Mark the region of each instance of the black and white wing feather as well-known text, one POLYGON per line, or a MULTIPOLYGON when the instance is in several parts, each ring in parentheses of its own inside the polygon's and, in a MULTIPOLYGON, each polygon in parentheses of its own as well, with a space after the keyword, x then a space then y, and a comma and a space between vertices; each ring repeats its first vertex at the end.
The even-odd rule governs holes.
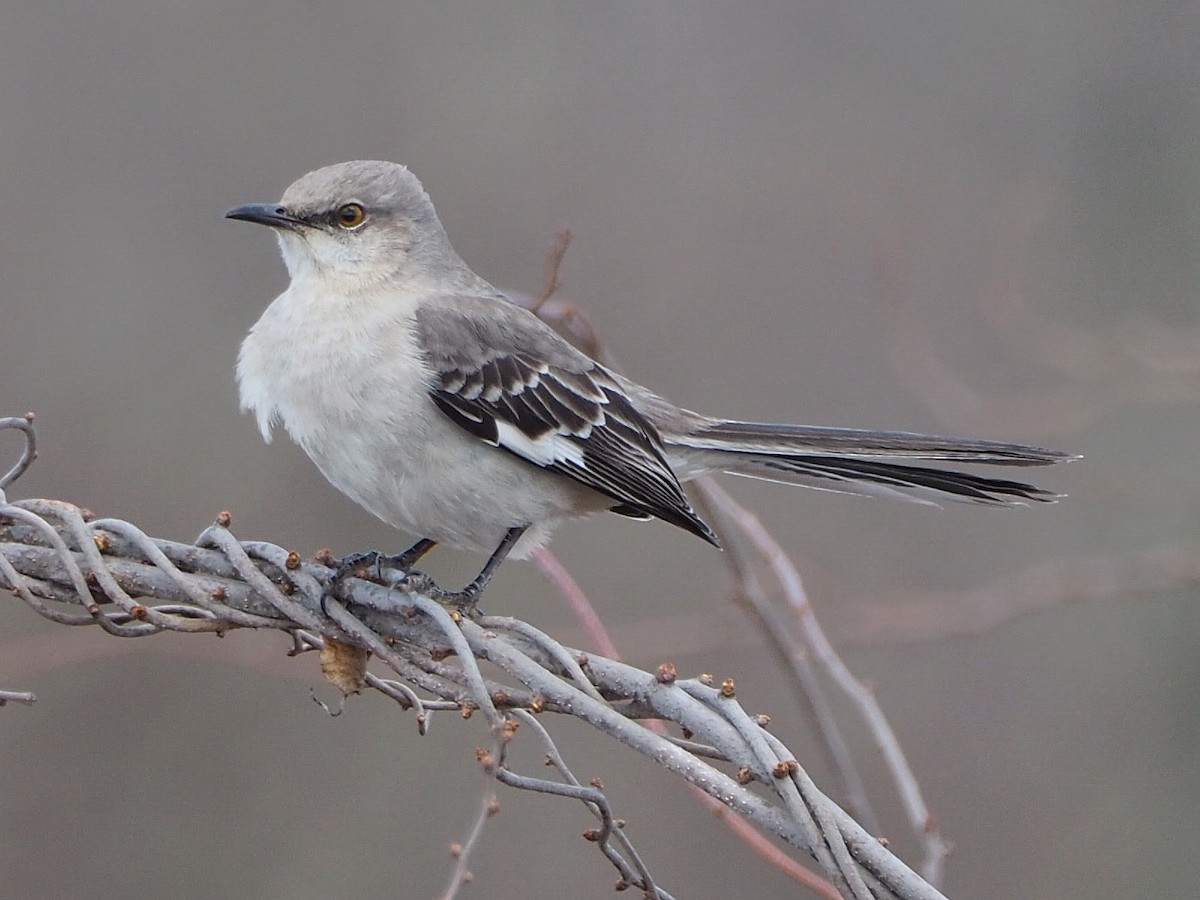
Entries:
POLYGON ((474 436, 540 467, 563 474, 615 501, 611 511, 635 518, 657 517, 687 530, 718 546, 716 535, 693 510, 663 453, 663 442, 653 425, 632 405, 616 376, 575 348, 525 310, 500 299, 452 295, 424 302, 415 313, 419 341, 434 375, 429 397, 447 417, 474 436))

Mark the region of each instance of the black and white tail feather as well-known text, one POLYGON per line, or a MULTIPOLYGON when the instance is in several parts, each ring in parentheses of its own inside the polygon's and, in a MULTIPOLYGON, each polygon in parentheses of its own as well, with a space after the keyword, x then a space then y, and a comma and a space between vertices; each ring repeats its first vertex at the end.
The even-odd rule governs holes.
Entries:
POLYGON ((715 422, 686 434, 672 436, 668 443, 686 456, 695 455, 701 469, 717 468, 730 474, 842 493, 894 497, 932 505, 944 500, 1004 506, 1056 501, 1061 495, 1022 482, 933 467, 913 465, 908 461, 949 462, 1021 467, 1048 465, 1070 458, 1058 451, 1007 443, 924 435, 912 433, 737 422, 715 422))

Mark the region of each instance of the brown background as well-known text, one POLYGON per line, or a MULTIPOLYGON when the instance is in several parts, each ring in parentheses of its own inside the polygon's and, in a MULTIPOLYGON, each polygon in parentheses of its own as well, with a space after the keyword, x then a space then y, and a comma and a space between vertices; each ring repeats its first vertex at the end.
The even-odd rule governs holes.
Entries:
MULTIPOLYGON (((683 404, 744 417, 962 433, 1064 446, 1089 459, 1041 479, 1073 496, 1059 507, 1000 512, 960 507, 942 511, 729 481, 802 563, 815 601, 856 672, 875 683, 946 833, 957 844, 945 889, 955 898, 1193 896, 1200 805, 1200 624, 1195 583, 1164 573, 1165 590, 1113 591, 1137 553, 1195 545, 1200 518, 1197 315, 1200 159, 1200 9, 1193 3, 668 3, 314 4, 120 1, 7 5, 0 26, 0 415, 37 410, 44 456, 12 496, 57 496, 185 540, 228 507, 239 536, 340 552, 404 542, 335 493, 286 441, 265 448, 237 405, 232 369, 240 337, 286 280, 269 234, 220 217, 234 203, 273 200, 296 175, 354 156, 404 160, 423 179, 463 257, 499 286, 535 291, 557 226, 575 228, 563 289, 585 309, 629 373, 683 404), (902 641, 912 627, 946 631, 969 606, 952 597, 1033 568, 1087 558, 1112 564, 1063 583, 1083 603, 1059 604, 980 632, 902 641), (906 602, 940 597, 943 613, 909 622, 906 602), (906 624, 873 631, 862 624, 889 611, 906 624)), ((0 684, 38 692, 39 706, 0 711, 0 895, 6 898, 435 896, 450 869, 444 847, 464 835, 482 787, 472 755, 484 725, 445 717, 421 740, 410 717, 372 696, 331 720, 308 699, 310 686, 327 696, 311 658, 287 660, 278 634, 120 642, 92 629, 57 628, 10 601, 0 624, 0 684)), ((553 545, 607 617, 631 662, 735 676, 748 707, 773 712, 777 730, 825 780, 799 715, 761 646, 729 602, 721 556, 675 528, 613 520, 574 525, 553 545)), ((730 838, 673 779, 578 726, 554 723, 577 774, 601 777, 654 872, 677 897, 784 896, 795 889, 730 838)), ((609 897, 614 874, 579 834, 591 821, 578 805, 504 791, 466 897, 609 897)), ((533 566, 511 564, 492 587, 489 608, 526 617, 568 641, 585 640, 533 566)), ((913 854, 867 739, 851 729, 898 849, 913 854)), ((440 551, 430 568, 449 582, 467 576, 479 559, 440 551)), ((990 598, 987 614, 1038 600, 1026 588, 990 598)))

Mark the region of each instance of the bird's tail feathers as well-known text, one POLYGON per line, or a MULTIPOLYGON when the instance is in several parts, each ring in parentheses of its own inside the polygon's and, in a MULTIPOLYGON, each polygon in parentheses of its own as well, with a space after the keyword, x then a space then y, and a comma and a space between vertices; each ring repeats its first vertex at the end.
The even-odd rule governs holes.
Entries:
POLYGON ((1011 466, 1041 466, 1076 458, 1058 451, 1009 443, 895 432, 736 422, 715 422, 670 439, 670 446, 689 460, 684 466, 696 472, 716 470, 759 479, 845 493, 890 496, 934 504, 946 500, 1006 506, 1055 501, 1060 495, 1022 482, 981 476, 969 473, 910 464, 916 461, 966 463, 1011 466))

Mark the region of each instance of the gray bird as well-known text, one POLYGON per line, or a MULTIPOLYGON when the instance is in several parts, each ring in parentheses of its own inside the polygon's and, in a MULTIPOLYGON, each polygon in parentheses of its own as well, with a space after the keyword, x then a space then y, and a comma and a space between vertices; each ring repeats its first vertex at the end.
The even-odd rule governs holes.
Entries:
POLYGON ((1016 444, 905 433, 731 421, 688 412, 595 361, 471 270, 454 250, 422 184, 402 165, 379 161, 352 161, 312 171, 291 185, 278 203, 239 206, 225 215, 274 228, 292 282, 248 332, 236 366, 242 408, 254 412, 265 441, 280 422, 334 486, 385 522, 423 538, 392 561, 405 569, 437 543, 493 554, 477 577, 450 600, 471 607, 504 557, 525 558, 565 520, 605 510, 636 519, 662 518, 718 546, 716 535, 693 509, 680 484, 707 473, 726 472, 833 491, 1006 506, 1054 500, 1059 496, 1025 483, 918 465, 912 460, 1036 467, 1069 459, 1061 452, 1016 444))

